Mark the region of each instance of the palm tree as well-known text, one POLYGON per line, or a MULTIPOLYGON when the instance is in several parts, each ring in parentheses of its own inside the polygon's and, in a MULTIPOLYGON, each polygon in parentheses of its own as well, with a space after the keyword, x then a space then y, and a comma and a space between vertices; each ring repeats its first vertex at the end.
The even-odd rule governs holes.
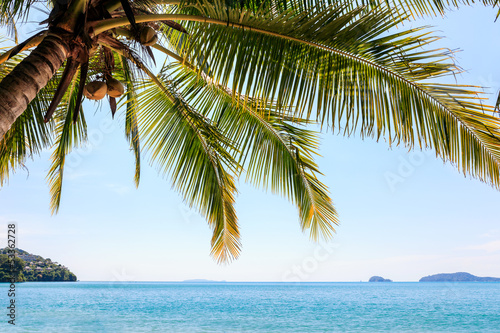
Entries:
MULTIPOLYGON (((248 181, 286 197, 297 205, 302 229, 314 239, 331 237, 338 219, 326 186, 318 180, 319 171, 314 159, 318 146, 317 132, 306 126, 314 123, 336 132, 387 139, 390 144, 402 144, 410 148, 434 148, 437 156, 456 165, 459 170, 500 188, 500 121, 493 113, 493 108, 483 104, 477 87, 432 83, 433 78, 460 73, 448 50, 429 48, 436 39, 424 28, 402 29, 409 11, 421 14, 442 10, 445 3, 419 0, 405 1, 403 8, 394 3, 367 1, 368 7, 360 1, 295 0, 241 1, 201 0, 186 3, 173 0, 72 0, 54 2, 52 11, 45 22, 48 27, 0 55, 0 183, 5 183, 11 171, 23 166, 26 159, 46 148, 53 147, 52 163, 48 176, 52 196, 51 205, 53 213, 58 211, 66 155, 86 139, 86 126, 82 104, 82 97, 95 100, 107 97, 113 116, 120 105, 125 110, 125 133, 136 159, 135 184, 139 185, 141 152, 145 151, 190 206, 195 207, 205 216, 213 230, 212 255, 219 261, 227 261, 237 257, 240 251, 240 238, 234 205, 236 190, 235 182, 244 172, 248 181), (167 60, 156 75, 150 69, 156 55, 163 54, 167 60)), ((25 17, 37 0, 1 0, 4 25, 25 17)))

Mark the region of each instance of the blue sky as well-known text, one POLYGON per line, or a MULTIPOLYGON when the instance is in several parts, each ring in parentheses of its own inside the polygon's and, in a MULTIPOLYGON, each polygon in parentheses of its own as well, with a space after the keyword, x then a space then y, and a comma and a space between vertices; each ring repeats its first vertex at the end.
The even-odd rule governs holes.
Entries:
MULTIPOLYGON (((374 274, 398 281, 415 281, 426 275, 442 272, 466 271, 479 276, 500 276, 500 217, 498 211, 500 194, 487 185, 463 176, 452 166, 436 159, 433 152, 408 152, 405 148, 389 147, 382 139, 378 144, 371 139, 347 138, 327 133, 322 136, 320 167, 325 175, 322 179, 330 188, 341 222, 334 239, 328 243, 313 243, 300 230, 296 208, 281 198, 240 183, 236 207, 239 215, 243 246, 241 258, 229 265, 218 265, 209 257, 211 231, 201 216, 187 208, 165 179, 144 161, 140 188, 135 190, 133 182, 133 157, 123 135, 123 114, 113 121, 107 108, 97 109, 94 104, 85 104, 91 139, 87 148, 78 150, 69 157, 60 212, 55 216, 50 215, 48 187, 45 178, 49 165, 50 152, 45 152, 26 165, 30 173, 20 169, 0 191, 0 224, 5 226, 0 231, 0 244, 6 244, 6 224, 11 221, 18 222, 18 247, 62 263, 71 268, 80 280, 99 280, 174 281, 197 278, 233 281, 365 281, 374 274)), ((435 45, 464 50, 457 54, 458 64, 468 71, 457 78, 458 82, 486 86, 493 102, 500 87, 500 67, 497 60, 500 23, 493 23, 497 11, 479 6, 448 13, 445 18, 426 19, 410 25, 431 24, 439 35, 448 37, 435 45)))

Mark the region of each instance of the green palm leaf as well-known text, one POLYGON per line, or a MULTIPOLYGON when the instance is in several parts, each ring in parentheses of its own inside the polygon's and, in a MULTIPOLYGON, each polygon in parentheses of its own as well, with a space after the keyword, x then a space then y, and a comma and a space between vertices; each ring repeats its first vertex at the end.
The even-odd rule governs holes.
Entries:
POLYGON ((319 171, 313 159, 318 143, 315 132, 293 125, 304 121, 280 115, 274 111, 272 104, 264 113, 257 111, 254 101, 245 103, 244 97, 235 103, 231 91, 225 87, 203 79, 192 70, 178 65, 174 72, 178 72, 175 79, 186 101, 214 121, 225 136, 235 143, 239 150, 234 151, 247 172, 247 179, 257 186, 262 186, 283 195, 296 204, 298 208, 302 229, 310 231, 311 238, 316 239, 321 236, 330 238, 334 229, 332 224, 338 224, 337 214, 331 202, 327 188, 316 177, 319 171))
MULTIPOLYGON (((135 184, 139 184, 141 156, 144 150, 190 206, 195 207, 206 217, 213 231, 212 255, 220 262, 237 258, 241 248, 237 219, 234 208, 236 189, 235 180, 245 171, 249 182, 287 197, 297 205, 302 229, 309 231, 313 239, 331 236, 338 219, 326 186, 318 180, 319 171, 314 159, 319 144, 316 132, 306 129, 308 124, 317 124, 348 135, 358 133, 363 137, 387 138, 389 144, 402 144, 411 148, 432 147, 441 158, 454 164, 462 171, 500 188, 500 120, 494 116, 492 107, 483 105, 476 87, 434 83, 438 78, 459 73, 448 50, 430 48, 436 39, 425 28, 402 30, 402 23, 412 16, 441 13, 449 6, 473 3, 468 0, 392 0, 388 1, 274 0, 203 0, 178 3, 172 0, 100 1, 72 0, 67 3, 56 3, 48 19, 51 41, 37 48, 37 56, 32 57, 16 72, 44 85, 53 73, 48 69, 61 65, 63 58, 56 59, 37 77, 36 57, 48 59, 51 48, 70 49, 68 61, 89 69, 87 81, 121 80, 128 89, 119 104, 125 107, 125 135, 135 156, 135 184), (177 61, 176 66, 164 66, 158 77, 150 72, 146 62, 153 57, 149 45, 157 41, 154 30, 160 32, 159 41, 155 48, 177 61), (140 80, 144 74, 150 79, 140 80)), ((86 125, 82 110, 74 110, 78 102, 78 76, 74 77, 69 89, 59 89, 63 100, 47 126, 40 119, 60 78, 59 73, 30 104, 27 112, 3 102, 1 112, 13 119, 2 123, 2 135, 10 128, 0 143, 0 183, 7 179, 9 171, 23 165, 26 158, 55 142, 48 179, 51 190, 51 208, 54 213, 59 208, 66 155, 86 139, 86 125)), ((24 18, 34 1, 0 0, 0 26, 24 18)), ((6 77, 23 57, 22 53, 9 59, 10 55, 38 45, 46 36, 41 34, 0 56, 0 77, 6 77)), ((23 88, 14 93, 4 80, 2 87, 3 96, 22 96, 30 101, 36 92, 32 88, 28 98, 23 88)), ((114 115, 117 100, 113 96, 109 101, 114 115)), ((496 0, 481 0, 486 4, 498 5, 496 0)))
POLYGON ((413 29, 389 35, 388 31, 403 20, 388 22, 387 17, 394 17, 394 12, 378 10, 369 15, 346 11, 343 7, 319 8, 313 14, 290 11, 276 14, 268 10, 262 10, 254 14, 224 7, 220 2, 202 3, 193 7, 200 15, 190 27, 192 32, 191 45, 182 56, 200 68, 209 63, 215 82, 231 87, 236 95, 251 96, 263 102, 263 106, 275 101, 280 112, 284 113, 290 105, 296 105, 294 116, 317 119, 323 124, 350 133, 357 130, 364 136, 387 137, 390 143, 402 143, 410 147, 433 147, 438 155, 458 166, 460 170, 499 188, 500 153, 498 148, 499 120, 491 115, 492 108, 482 105, 475 87, 429 83, 430 79, 457 73, 455 65, 449 61, 449 52, 440 49, 427 51, 416 47, 427 45, 436 39, 419 29, 413 29), (196 63, 201 55, 206 61, 202 64, 196 63), (208 23, 202 23, 201 15, 208 23))
POLYGON ((239 168, 237 164, 227 152, 225 147, 232 145, 210 123, 207 119, 188 106, 177 94, 174 88, 165 77, 159 77, 153 81, 145 84, 144 90, 138 94, 137 105, 139 126, 143 130, 139 133, 143 139, 144 147, 151 155, 151 160, 158 164, 161 173, 168 175, 177 191, 181 193, 190 207, 195 207, 206 217, 214 232, 212 239, 212 255, 220 262, 225 262, 237 257, 240 251, 240 241, 236 215, 234 209, 234 197, 236 190, 233 178, 230 173, 235 173, 239 168))
POLYGON ((44 122, 43 115, 50 102, 50 94, 55 88, 54 81, 43 89, 33 101, 29 104, 27 109, 22 116, 17 119, 11 128, 0 142, 0 185, 3 185, 8 179, 10 173, 21 167, 23 167, 27 159, 39 154, 44 149, 50 147, 52 140, 52 124, 44 122))
POLYGON ((138 122, 137 100, 137 94, 135 85, 137 81, 133 72, 130 68, 128 61, 124 56, 120 58, 123 69, 124 79, 127 89, 125 96, 126 110, 125 133, 127 139, 134 153, 135 161, 135 171, 134 180, 137 188, 140 181, 140 172, 141 168, 140 163, 141 159, 140 148, 140 142, 138 122))
POLYGON ((86 139, 87 135, 85 118, 83 112, 79 112, 76 124, 73 120, 73 114, 78 111, 74 109, 77 100, 79 75, 76 75, 58 108, 53 118, 55 119, 55 133, 56 137, 53 152, 51 158, 51 165, 47 177, 50 189, 51 199, 50 206, 53 214, 58 212, 60 204, 62 192, 62 187, 66 157, 71 152, 73 148, 81 145, 86 139))
MULTIPOLYGON (((0 142, 0 186, 7 182, 10 174, 20 167, 24 167, 26 161, 52 145, 52 139, 53 123, 45 123, 42 116, 50 103, 52 93, 57 85, 57 73, 55 79, 50 81, 31 102, 28 106, 27 110, 16 120, 11 128, 0 142)), ((24 57, 19 55, 12 58, 7 62, 0 66, 0 79, 6 76, 24 57)))
POLYGON ((257 11, 265 5, 272 7, 274 11, 285 11, 289 9, 294 9, 300 11, 308 11, 315 7, 319 4, 323 4, 327 6, 343 4, 352 9, 359 7, 364 7, 368 9, 375 9, 386 6, 393 9, 399 13, 404 13, 412 17, 421 17, 427 15, 442 15, 449 9, 472 5, 480 3, 486 6, 498 7, 498 0, 339 0, 278 0, 258 1, 248 0, 244 1, 236 0, 226 0, 225 4, 230 7, 233 8, 257 11))

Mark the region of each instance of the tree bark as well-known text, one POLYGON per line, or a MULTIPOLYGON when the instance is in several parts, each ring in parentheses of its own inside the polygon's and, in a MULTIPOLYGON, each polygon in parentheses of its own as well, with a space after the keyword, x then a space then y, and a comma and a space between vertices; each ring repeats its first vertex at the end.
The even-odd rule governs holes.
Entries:
POLYGON ((41 42, 39 46, 7 75, 0 83, 0 141, 18 117, 26 110, 27 106, 35 97, 38 92, 46 85, 70 54, 70 48, 64 40, 56 35, 50 34, 41 42))

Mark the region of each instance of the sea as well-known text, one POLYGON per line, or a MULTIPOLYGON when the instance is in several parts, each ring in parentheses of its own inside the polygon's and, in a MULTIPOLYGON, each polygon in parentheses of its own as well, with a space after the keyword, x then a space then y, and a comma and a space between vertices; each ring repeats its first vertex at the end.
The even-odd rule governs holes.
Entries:
POLYGON ((8 297, 9 283, 0 283, 1 332, 344 332, 500 332, 500 283, 420 283, 416 282, 400 283, 187 283, 162 282, 30 282, 15 284, 15 297, 8 297), (9 309, 11 299, 15 300, 15 325, 10 324, 9 309))

